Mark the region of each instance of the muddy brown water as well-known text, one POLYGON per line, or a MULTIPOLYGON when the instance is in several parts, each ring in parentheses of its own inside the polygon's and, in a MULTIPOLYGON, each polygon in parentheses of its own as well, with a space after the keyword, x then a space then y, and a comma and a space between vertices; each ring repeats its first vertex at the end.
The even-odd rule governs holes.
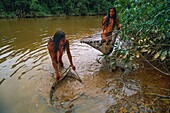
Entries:
MULTIPOLYGON (((97 58, 101 58, 102 53, 89 46, 86 44, 80 43, 80 39, 97 33, 101 32, 100 25, 102 17, 92 17, 70 17, 67 19, 63 17, 61 18, 18 19, 1 19, 0 22, 0 113, 57 113, 92 113, 96 112, 100 113, 134 112, 165 112, 170 113, 170 101, 168 97, 170 96, 170 77, 162 74, 156 71, 146 64, 139 69, 129 74, 124 74, 119 69, 113 72, 109 71, 107 63, 103 59, 101 64, 96 61, 97 58), (53 105, 49 102, 50 98, 50 91, 51 87, 55 81, 55 75, 47 49, 47 40, 58 30, 64 30, 70 43, 71 52, 73 57, 73 61, 76 67, 76 70, 83 82, 83 84, 73 78, 67 77, 57 85, 56 91, 52 94, 54 100, 53 105)), ((66 68, 69 66, 69 62, 65 53, 63 59, 66 68)))

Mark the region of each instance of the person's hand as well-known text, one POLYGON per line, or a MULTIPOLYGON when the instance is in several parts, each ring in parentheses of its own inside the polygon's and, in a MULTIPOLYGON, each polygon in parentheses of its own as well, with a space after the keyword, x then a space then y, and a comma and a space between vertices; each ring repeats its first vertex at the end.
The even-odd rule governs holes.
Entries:
POLYGON ((118 27, 120 30, 122 28, 122 24, 119 24, 118 27))
POLYGON ((59 80, 60 78, 59 74, 60 73, 56 72, 56 79, 59 80))
POLYGON ((104 32, 102 33, 101 34, 102 41, 105 41, 106 40, 106 36, 104 32))
POLYGON ((105 30, 104 29, 103 34, 106 34, 108 32, 105 30))
POLYGON ((74 65, 71 65, 72 69, 75 70, 76 69, 74 65))

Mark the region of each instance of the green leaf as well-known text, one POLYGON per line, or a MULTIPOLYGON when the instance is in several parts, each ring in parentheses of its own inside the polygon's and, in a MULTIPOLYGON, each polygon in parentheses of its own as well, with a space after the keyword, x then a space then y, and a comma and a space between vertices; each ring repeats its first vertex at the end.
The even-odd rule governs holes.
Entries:
POLYGON ((134 56, 130 56, 129 60, 131 60, 131 62, 134 58, 134 56))
POLYGON ((165 51, 163 51, 160 58, 162 62, 166 57, 167 53, 166 49, 165 51))
POLYGON ((161 49, 159 52, 158 52, 154 55, 154 59, 157 59, 160 55, 162 51, 161 49))
POLYGON ((136 53, 136 58, 139 58, 139 53, 136 53))
POLYGON ((162 33, 162 38, 165 39, 165 35, 166 34, 162 33))
POLYGON ((152 51, 151 54, 152 55, 156 52, 154 51, 152 51))
POLYGON ((152 51, 150 50, 148 50, 147 53, 148 54, 152 51))
POLYGON ((148 41, 153 45, 155 45, 155 43, 151 40, 148 41))
POLYGON ((139 52, 147 52, 148 50, 144 48, 139 52))
POLYGON ((146 48, 150 46, 148 45, 143 45, 143 47, 145 47, 146 48))
POLYGON ((141 45, 143 42, 144 41, 140 39, 139 41, 138 39, 138 45, 141 45))
POLYGON ((126 53, 123 57, 123 59, 126 59, 127 55, 126 53))

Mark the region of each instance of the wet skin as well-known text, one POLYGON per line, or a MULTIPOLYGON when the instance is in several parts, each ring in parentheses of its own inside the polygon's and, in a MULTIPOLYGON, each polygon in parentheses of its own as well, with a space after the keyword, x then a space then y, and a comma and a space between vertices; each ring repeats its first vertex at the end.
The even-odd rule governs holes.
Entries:
MULTIPOLYGON (((107 35, 111 32, 113 31, 114 20, 113 17, 115 14, 115 13, 114 9, 110 9, 109 16, 110 14, 109 25, 107 26, 102 25, 103 32, 102 31, 101 37, 103 41, 107 41, 106 40, 108 36, 107 35)), ((117 27, 117 29, 120 29, 121 28, 121 24, 119 24, 119 21, 117 17, 115 22, 117 23, 115 23, 117 27)), ((106 21, 107 16, 105 16, 102 21, 102 24, 106 21)))
POLYGON ((60 67, 64 67, 63 60, 62 62, 62 58, 64 51, 64 45, 67 45, 66 48, 68 58, 70 62, 70 64, 73 70, 75 70, 75 66, 73 65, 72 58, 69 45, 69 41, 64 37, 64 38, 60 40, 59 45, 59 49, 55 54, 54 49, 54 42, 49 42, 48 44, 48 48, 51 58, 53 67, 55 70, 56 75, 56 79, 59 80, 60 78, 60 77, 57 65, 62 66, 60 67))

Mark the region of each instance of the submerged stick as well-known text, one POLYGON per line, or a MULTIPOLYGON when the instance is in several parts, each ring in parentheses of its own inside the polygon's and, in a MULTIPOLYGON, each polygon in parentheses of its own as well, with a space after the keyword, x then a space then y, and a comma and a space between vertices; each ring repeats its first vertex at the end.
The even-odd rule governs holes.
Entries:
POLYGON ((170 96, 163 95, 152 93, 144 93, 147 95, 157 96, 158 98, 158 100, 162 98, 165 99, 170 99, 170 96))

